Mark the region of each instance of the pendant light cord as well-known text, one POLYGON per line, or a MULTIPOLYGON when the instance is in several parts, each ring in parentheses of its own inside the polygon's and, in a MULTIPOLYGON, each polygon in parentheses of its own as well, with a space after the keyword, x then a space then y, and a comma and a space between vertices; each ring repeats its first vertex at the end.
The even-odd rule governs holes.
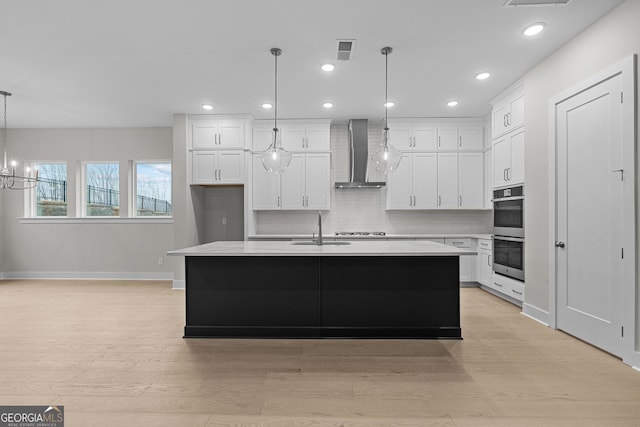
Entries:
POLYGON ((278 74, 278 70, 277 63, 278 53, 276 53, 275 55, 274 53, 275 59, 275 71, 274 75, 275 81, 274 88, 275 86, 274 103, 274 128, 278 129, 277 128, 277 118, 278 104, 277 100, 278 88, 278 80, 277 78, 278 74))
POLYGON ((385 130, 388 130, 388 56, 389 52, 386 47, 385 50, 385 54, 384 52, 385 58, 385 130))
POLYGON ((3 133, 3 151, 6 151, 6 146, 7 126, 7 93, 3 93, 4 99, 4 112, 3 133))

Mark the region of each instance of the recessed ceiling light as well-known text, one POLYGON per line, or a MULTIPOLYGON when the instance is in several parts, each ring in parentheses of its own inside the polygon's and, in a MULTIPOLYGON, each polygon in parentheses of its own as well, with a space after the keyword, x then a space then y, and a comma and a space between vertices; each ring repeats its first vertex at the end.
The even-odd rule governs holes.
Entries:
POLYGON ((458 101, 452 100, 447 103, 447 106, 452 107, 454 107, 458 105, 458 101))
POLYGON ((206 110, 212 110, 213 108, 214 107, 210 104, 202 104, 202 108, 206 110))
POLYGON ((327 109, 333 108, 334 104, 330 102, 325 102, 324 104, 323 102, 323 107, 327 109))
POLYGON ((529 37, 534 36, 538 34, 543 31, 546 25, 545 23, 540 22, 531 25, 526 28, 523 32, 524 35, 529 37))
POLYGON ((270 109, 274 106, 272 104, 268 103, 264 103, 260 106, 262 106, 262 108, 266 109, 270 109))
POLYGON ((323 64, 321 67, 322 70, 328 72, 332 71, 335 69, 335 65, 330 63, 325 63, 327 64, 323 64))
POLYGON ((490 73, 488 72, 481 72, 474 77, 479 80, 484 80, 490 77, 490 73))
POLYGON ((396 104, 394 102, 390 101, 387 102, 383 104, 383 105, 388 108, 392 107, 396 104))

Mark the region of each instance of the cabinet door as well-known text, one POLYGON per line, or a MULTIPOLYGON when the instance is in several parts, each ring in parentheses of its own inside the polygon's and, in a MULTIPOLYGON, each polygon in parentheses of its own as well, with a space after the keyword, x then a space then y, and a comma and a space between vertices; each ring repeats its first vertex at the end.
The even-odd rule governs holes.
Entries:
POLYGON ((217 136, 218 128, 216 124, 212 123, 194 123, 192 127, 192 148, 196 149, 211 148, 217 148, 217 136))
POLYGON ((192 154, 192 184, 211 184, 215 183, 216 175, 216 168, 217 156, 216 152, 210 151, 194 151, 192 154))
POLYGON ((292 151, 296 151, 300 152, 305 150, 305 129, 303 126, 289 125, 285 125, 280 127, 281 137, 282 146, 287 150, 292 151))
POLYGON ((326 152, 330 151, 330 131, 329 126, 324 126, 320 127, 306 127, 305 138, 306 151, 326 152))
POLYGON ((413 149, 413 141, 412 128, 410 125, 389 123, 388 125, 389 129, 389 134, 391 141, 390 141, 393 147, 400 151, 409 151, 413 149))
POLYGON ((305 186, 305 154, 292 154, 291 162, 288 168, 281 176, 281 180, 282 210, 298 210, 304 208, 305 186))
POLYGON ((244 148, 244 122, 239 120, 222 120, 218 122, 218 148, 244 148))
POLYGON ((509 131, 523 125, 524 123, 524 93, 519 93, 510 98, 509 103, 508 121, 508 125, 509 131))
POLYGON ((421 151, 435 151, 437 148, 437 131, 436 127, 432 126, 424 125, 416 125, 413 129, 413 149, 421 151))
POLYGON ((479 260, 478 271, 479 275, 478 280, 480 283, 486 286, 491 286, 492 264, 491 251, 479 251, 478 262, 479 260))
POLYGON ((459 153, 459 207, 463 209, 482 209, 484 205, 484 158, 483 153, 459 153))
POLYGON ((236 151, 219 151, 218 154, 217 164, 218 174, 216 182, 220 184, 244 184, 244 153, 240 150, 236 151))
POLYGON ((508 104, 504 101, 497 104, 493 107, 492 114, 492 137, 494 138, 500 136, 506 132, 508 127, 507 122, 508 104))
POLYGON ((456 209, 459 207, 458 188, 458 153, 440 153, 438 156, 438 209, 456 209))
POLYGON ((493 168, 492 151, 486 151, 484 154, 484 209, 492 209, 493 207, 492 203, 493 193, 493 168))
POLYGON ((412 207, 413 201, 412 154, 407 153, 403 153, 401 162, 395 172, 387 175, 387 209, 408 209, 412 207))
POLYGON ((524 129, 523 128, 513 132, 513 134, 507 134, 510 145, 510 164, 507 172, 507 176, 509 184, 512 184, 524 182, 524 129))
POLYGON ((253 178, 252 187, 252 201, 254 210, 275 210, 280 209, 280 175, 269 174, 264 167, 258 154, 253 156, 252 171, 253 178))
POLYGON ((415 153, 413 156, 413 163, 412 167, 413 173, 413 207, 419 209, 437 209, 438 196, 438 161, 436 153, 415 153))
POLYGON ((458 150, 458 127, 437 127, 438 139, 438 150, 458 150))
POLYGON ((494 140, 493 145, 493 184, 497 187, 505 185, 507 182, 507 170, 510 166, 511 151, 509 142, 507 138, 504 136, 494 140))
POLYGON ((483 129, 481 126, 475 127, 468 126, 470 127, 458 127, 458 148, 461 150, 478 150, 478 151, 483 149, 483 129))
POLYGON ((460 271, 460 282, 469 282, 476 281, 475 270, 475 261, 476 257, 469 255, 463 255, 459 257, 460 261, 459 263, 460 271))
POLYGON ((263 151, 267 149, 271 143, 272 133, 272 128, 254 128, 252 134, 253 132, 252 145, 252 150, 255 154, 263 151))
POLYGON ((330 154, 326 153, 319 153, 315 154, 306 154, 305 173, 306 208, 316 210, 326 210, 330 209, 330 191, 331 187, 330 178, 330 154))

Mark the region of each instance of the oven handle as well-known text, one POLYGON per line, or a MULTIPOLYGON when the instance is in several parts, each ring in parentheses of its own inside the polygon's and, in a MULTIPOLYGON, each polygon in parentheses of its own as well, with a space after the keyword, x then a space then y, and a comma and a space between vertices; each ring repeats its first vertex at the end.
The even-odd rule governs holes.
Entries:
POLYGON ((506 241, 519 242, 524 243, 524 238, 512 237, 494 236, 493 239, 496 240, 502 240, 506 241))
POLYGON ((514 197, 509 197, 494 199, 490 200, 493 202, 507 201, 520 200, 524 200, 524 196, 512 196, 514 197))

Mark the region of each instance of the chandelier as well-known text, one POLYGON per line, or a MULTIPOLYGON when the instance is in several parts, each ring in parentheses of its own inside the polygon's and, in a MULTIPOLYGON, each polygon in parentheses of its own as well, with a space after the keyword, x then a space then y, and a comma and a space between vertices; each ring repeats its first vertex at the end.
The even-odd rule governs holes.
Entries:
POLYGON ((4 115, 3 138, 3 154, 4 154, 2 167, 0 170, 0 189, 22 190, 31 189, 37 185, 38 179, 38 170, 35 171, 35 176, 32 176, 30 167, 25 168, 25 174, 16 174, 16 169, 17 163, 15 160, 8 164, 7 159, 6 145, 7 139, 7 97, 12 95, 11 93, 4 91, 0 91, 0 93, 4 98, 4 115))
POLYGON ((278 77, 277 59, 282 53, 281 49, 277 48, 271 48, 270 53, 275 57, 275 72, 274 121, 274 126, 269 147, 259 154, 263 165, 267 172, 274 175, 281 174, 287 170, 292 158, 291 153, 282 147, 280 132, 277 126, 277 85, 278 77))

